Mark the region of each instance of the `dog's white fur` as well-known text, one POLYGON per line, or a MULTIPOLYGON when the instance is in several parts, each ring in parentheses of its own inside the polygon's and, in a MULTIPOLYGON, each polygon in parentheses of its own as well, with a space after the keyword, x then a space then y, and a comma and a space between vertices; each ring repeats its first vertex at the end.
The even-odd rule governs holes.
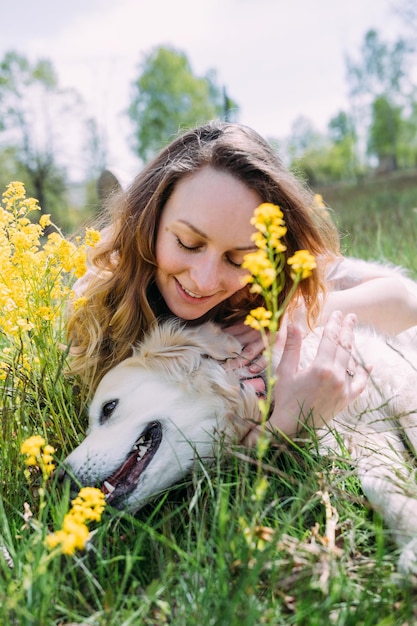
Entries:
MULTIPOLYGON (((194 328, 184 328, 178 324, 166 323, 154 329, 129 358, 107 373, 99 385, 90 407, 90 423, 87 437, 66 460, 70 473, 83 484, 105 483, 113 491, 107 498, 120 506, 134 511, 155 495, 183 478, 192 468, 196 458, 203 462, 213 459, 213 449, 223 438, 227 441, 240 440, 248 429, 248 420, 257 420, 259 412, 257 398, 251 387, 241 385, 236 372, 226 371, 221 362, 236 355, 241 349, 239 342, 210 323, 194 328), (119 484, 119 471, 146 426, 159 423, 158 437, 162 437, 158 449, 126 492, 119 484)), ((417 571, 417 488, 409 455, 417 456, 417 340, 415 327, 398 336, 387 338, 368 328, 359 329, 356 335, 357 358, 374 365, 372 375, 363 393, 318 434, 322 454, 332 452, 347 455, 356 465, 364 493, 375 508, 381 512, 401 550, 399 565, 403 571, 417 571)), ((308 365, 315 356, 321 332, 318 328, 304 340, 301 367, 308 365)), ((345 263, 345 275, 336 278, 342 282, 363 269, 362 262, 345 263)), ((417 295, 417 285, 396 270, 387 268, 386 272, 393 272, 417 295)), ((141 453, 146 458, 146 436, 141 453)))

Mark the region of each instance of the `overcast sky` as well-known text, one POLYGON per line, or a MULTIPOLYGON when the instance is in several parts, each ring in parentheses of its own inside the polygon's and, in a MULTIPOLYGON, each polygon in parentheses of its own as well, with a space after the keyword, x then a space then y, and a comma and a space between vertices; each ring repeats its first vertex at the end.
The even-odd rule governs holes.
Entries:
POLYGON ((212 69, 216 70, 218 82, 240 106, 239 121, 253 127, 266 137, 287 137, 294 121, 300 115, 310 118, 319 130, 325 130, 328 120, 346 105, 346 54, 357 58, 366 31, 374 27, 385 40, 394 40, 405 28, 393 10, 399 0, 47 0, 4 0, 1 12, 0 54, 13 49, 35 60, 41 57, 52 60, 62 87, 75 87, 85 99, 90 111, 107 134, 110 164, 132 173, 138 164, 128 149, 127 135, 130 127, 125 115, 129 100, 131 83, 139 74, 139 64, 155 45, 172 45, 186 53, 195 74, 201 75, 212 69))

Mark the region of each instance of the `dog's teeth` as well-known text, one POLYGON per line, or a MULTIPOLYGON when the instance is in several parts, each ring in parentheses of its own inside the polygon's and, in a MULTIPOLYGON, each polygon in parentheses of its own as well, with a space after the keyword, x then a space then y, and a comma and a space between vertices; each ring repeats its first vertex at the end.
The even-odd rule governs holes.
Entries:
POLYGON ((137 461, 140 461, 143 457, 148 451, 148 446, 140 445, 139 444, 138 449, 139 452, 137 456, 137 461))
POLYGON ((132 451, 135 451, 141 448, 145 441, 145 437, 143 436, 138 440, 136 441, 132 448, 132 451))
POLYGON ((111 493, 115 490, 115 487, 108 482, 109 481, 104 481, 104 483, 103 483, 108 492, 111 493))

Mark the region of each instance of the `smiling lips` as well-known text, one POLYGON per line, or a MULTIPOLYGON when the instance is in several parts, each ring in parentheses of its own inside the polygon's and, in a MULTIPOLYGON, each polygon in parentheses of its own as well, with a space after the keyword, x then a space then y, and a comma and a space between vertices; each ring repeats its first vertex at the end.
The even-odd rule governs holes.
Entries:
POLYGON ((204 296, 198 295, 184 287, 176 278, 176 282, 177 286, 180 291, 180 293, 185 294, 189 297, 200 302, 209 300, 212 296, 213 295, 204 296))

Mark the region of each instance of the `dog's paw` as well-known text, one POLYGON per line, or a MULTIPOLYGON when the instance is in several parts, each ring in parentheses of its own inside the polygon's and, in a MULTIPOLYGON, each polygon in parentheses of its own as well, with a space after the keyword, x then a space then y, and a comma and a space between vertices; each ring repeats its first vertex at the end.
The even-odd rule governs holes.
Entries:
POLYGON ((402 549, 399 557, 398 564, 398 569, 401 574, 410 575, 417 575, 417 537, 409 541, 402 549))

